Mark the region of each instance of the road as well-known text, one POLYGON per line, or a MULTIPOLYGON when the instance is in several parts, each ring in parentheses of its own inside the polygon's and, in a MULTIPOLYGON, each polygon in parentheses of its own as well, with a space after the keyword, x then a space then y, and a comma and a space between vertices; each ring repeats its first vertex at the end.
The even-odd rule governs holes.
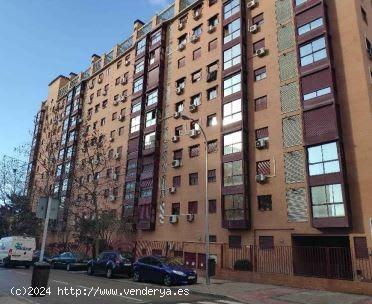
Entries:
POLYGON ((114 278, 110 280, 102 276, 87 276, 83 271, 69 272, 62 270, 51 270, 49 281, 50 289, 51 294, 41 298, 34 298, 27 295, 23 295, 23 287, 29 287, 31 281, 32 269, 27 270, 22 268, 18 268, 10 269, 0 268, 0 304, 78 304, 82 303, 97 304, 119 304, 133 303, 137 304, 152 303, 180 303, 184 304, 188 303, 209 304, 239 304, 238 302, 211 295, 188 292, 187 286, 167 288, 162 286, 145 283, 137 283, 125 278, 114 278), (17 291, 21 292, 21 295, 11 295, 17 291), (103 293, 111 292, 111 295, 103 295, 103 293), (76 297, 76 293, 81 293, 82 295, 76 297), (113 291, 117 294, 112 295, 113 291))

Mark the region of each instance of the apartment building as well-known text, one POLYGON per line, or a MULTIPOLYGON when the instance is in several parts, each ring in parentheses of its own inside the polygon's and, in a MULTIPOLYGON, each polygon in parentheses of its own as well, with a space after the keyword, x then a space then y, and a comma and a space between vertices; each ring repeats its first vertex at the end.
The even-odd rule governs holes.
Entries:
MULTIPOLYGON (((61 214, 72 196, 85 194, 71 192, 69 186, 74 176, 79 176, 75 165, 83 160, 78 146, 95 131, 102 133, 109 142, 108 153, 110 172, 99 177, 108 193, 101 203, 109 210, 114 210, 123 221, 135 229, 137 240, 188 242, 189 259, 194 261, 205 239, 205 212, 208 211, 212 255, 221 258, 217 244, 225 243, 232 247, 253 244, 263 248, 278 246, 310 246, 354 248, 357 255, 372 245, 372 205, 370 201, 372 178, 372 143, 368 138, 372 131, 372 3, 366 0, 262 0, 258 1, 238 0, 176 0, 173 4, 158 14, 148 23, 135 21, 133 35, 102 56, 93 55, 91 65, 85 72, 58 77, 49 84, 48 98, 42 105, 35 134, 29 173, 29 188, 34 187, 42 170, 36 166, 40 148, 52 135, 61 139, 56 154, 59 160, 54 172, 55 193, 62 198, 61 214), (59 116, 54 124, 52 118, 53 108, 59 116), (51 127, 57 128, 51 135, 51 127)), ((83 177, 89 183, 93 177, 83 177)))

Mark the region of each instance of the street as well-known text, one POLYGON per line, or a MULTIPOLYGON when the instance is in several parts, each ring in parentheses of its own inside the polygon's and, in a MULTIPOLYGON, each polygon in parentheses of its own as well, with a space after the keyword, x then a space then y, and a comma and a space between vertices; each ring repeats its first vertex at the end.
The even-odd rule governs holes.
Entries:
POLYGON ((49 281, 50 291, 51 294, 41 298, 34 298, 23 294, 22 288, 30 286, 32 273, 32 269, 15 268, 11 269, 0 268, 0 304, 59 304, 66 303, 73 304, 90 302, 89 304, 103 304, 107 303, 114 304, 119 303, 123 304, 128 303, 185 303, 214 304, 238 304, 238 302, 229 300, 219 297, 197 293, 189 293, 186 286, 178 288, 174 287, 169 289, 162 286, 145 283, 135 283, 131 279, 121 278, 116 278, 109 280, 102 276, 89 276, 83 271, 69 272, 62 270, 51 270, 49 281), (11 295, 18 290, 20 295, 11 295), (106 294, 111 292, 111 296, 106 294), (82 295, 76 296, 77 293, 82 295))

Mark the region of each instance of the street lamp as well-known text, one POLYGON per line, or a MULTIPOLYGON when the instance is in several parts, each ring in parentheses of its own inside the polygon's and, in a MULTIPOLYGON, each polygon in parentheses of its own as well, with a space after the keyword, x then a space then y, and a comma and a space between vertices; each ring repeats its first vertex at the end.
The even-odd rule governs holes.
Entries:
POLYGON ((210 283, 209 265, 210 251, 209 227, 209 212, 208 189, 208 141, 205 133, 200 123, 189 117, 183 114, 181 116, 182 120, 186 120, 189 121, 194 122, 198 125, 201 132, 203 134, 205 146, 205 244, 206 266, 206 284, 209 285, 210 283))

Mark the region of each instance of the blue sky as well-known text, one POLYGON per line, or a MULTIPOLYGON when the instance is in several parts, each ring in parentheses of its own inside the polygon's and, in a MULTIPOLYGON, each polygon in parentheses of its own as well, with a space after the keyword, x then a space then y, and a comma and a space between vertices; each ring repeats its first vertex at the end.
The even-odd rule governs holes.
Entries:
POLYGON ((40 106, 40 102, 46 98, 48 83, 59 74, 67 75, 71 72, 79 72, 85 70, 89 65, 90 57, 93 53, 102 54, 110 50, 115 44, 124 40, 132 33, 134 19, 140 19, 145 22, 149 21, 154 14, 167 6, 171 1, 165 0, 19 0, 0 0, 0 56, 1 60, 0 73, 0 154, 12 155, 13 148, 30 141, 30 131, 33 127, 33 118, 40 106))

